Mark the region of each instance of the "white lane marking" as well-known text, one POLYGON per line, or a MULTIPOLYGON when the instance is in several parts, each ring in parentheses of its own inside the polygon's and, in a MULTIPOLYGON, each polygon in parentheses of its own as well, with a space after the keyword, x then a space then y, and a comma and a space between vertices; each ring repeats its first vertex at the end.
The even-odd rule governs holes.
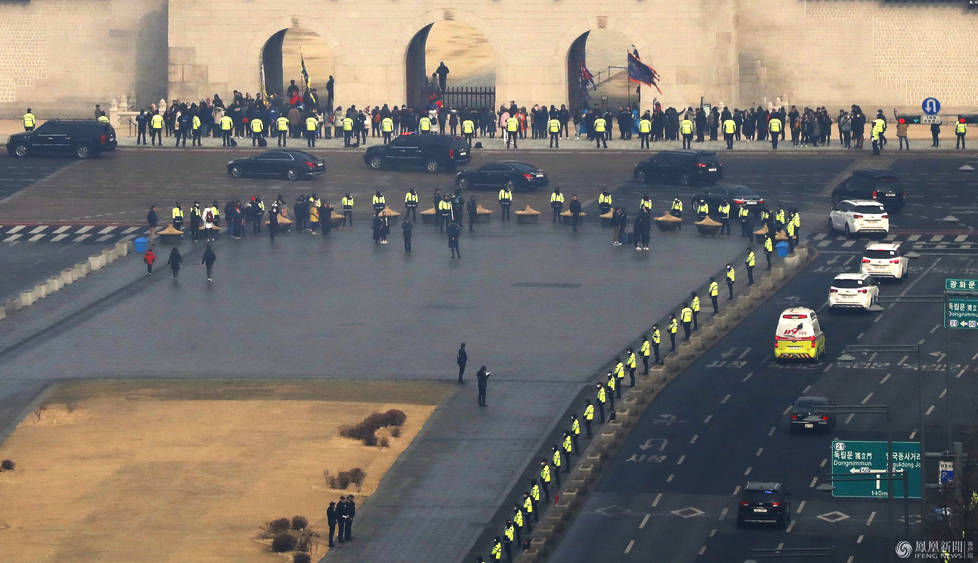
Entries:
POLYGON ((701 556, 704 554, 707 549, 707 547, 705 544, 701 546, 698 552, 698 555, 701 556))
POLYGON ((713 528, 715 529, 711 529, 711 531, 709 535, 711 538, 715 536, 717 532, 717 529, 713 528))
POLYGON ((708 424, 712 418, 713 417, 712 413, 705 418, 703 422, 704 424, 708 424))
POLYGON ((68 225, 64 225, 64 226, 59 227, 53 231, 53 234, 60 234, 70 229, 72 227, 68 225))
POLYGON ((921 234, 913 234, 909 236, 908 236, 907 240, 911 242, 915 242, 921 238, 921 234))
POLYGON ((690 440, 690 444, 695 444, 698 438, 698 434, 695 434, 690 440))
POLYGON ((860 332, 856 337, 857 340, 861 339, 864 335, 864 332, 860 332))
POLYGON ((740 493, 741 489, 741 485, 737 485, 733 491, 731 495, 732 496, 736 496, 740 493))
POLYGON ((667 483, 671 483, 674 478, 674 474, 670 474, 667 478, 667 483))
POLYGON ((867 526, 871 526, 872 522, 875 517, 877 513, 876 511, 872 511, 870 515, 867 520, 866 524, 867 526))
POLYGON ((48 228, 50 227, 47 225, 39 225, 32 229, 29 233, 29 234, 33 235, 42 232, 48 228))
POLYGON ((974 360, 978 359, 978 352, 977 352, 970 358, 973 360, 974 360))
POLYGON ((668 441, 669 440, 663 439, 659 448, 659 452, 664 451, 665 447, 666 448, 668 441))
POLYGON ((791 405, 787 405, 782 414, 785 415, 787 415, 791 408, 791 405))
POLYGON ((854 555, 849 555, 849 556, 846 561, 846 563, 853 563, 854 561, 854 555))
POLYGON ((955 378, 960 378, 968 368, 970 366, 965 366, 956 374, 955 378))
POLYGON ((848 266, 848 264, 856 257, 854 256, 849 256, 845 261, 843 264, 843 266, 848 266))
POLYGON ((7 231, 7 234, 14 234, 18 232, 23 229, 24 229, 24 225, 18 225, 14 227, 7 231))
POLYGON ((751 378, 754 372, 750 372, 745 375, 745 376, 741 381, 742 383, 745 382, 751 378))
POLYGON ((811 389, 811 385, 809 384, 803 389, 802 393, 803 395, 808 393, 811 389))
POLYGON ((832 364, 833 363, 829 362, 822 371, 822 373, 828 372, 830 368, 831 370, 832 364))
POLYGON ((57 242, 69 236, 68 234, 59 234, 54 236, 51 240, 53 242, 57 242))
POLYGON ((138 230, 138 227, 128 227, 121 232, 121 234, 128 234, 138 230))
POLYGON ((868 358, 867 362, 871 363, 874 361, 877 356, 877 352, 873 352, 868 358))
POLYGON ((813 238, 815 240, 821 240, 825 238, 827 234, 828 233, 816 233, 813 238))
POLYGON ((943 235, 933 235, 930 240, 930 242, 941 242, 943 239, 943 235))
POLYGON ((721 512, 719 516, 718 520, 723 520, 726 516, 729 510, 727 507, 724 507, 721 512))
POLYGON ((847 417, 844 422, 844 424, 849 424, 852 420, 854 418, 854 414, 856 413, 850 413, 847 417))
POLYGON ((915 428, 910 434, 908 438, 909 440, 913 440, 915 437, 917 433, 917 429, 915 428))
POLYGON ((892 374, 887 373, 879 382, 881 385, 884 384, 890 379, 891 375, 892 374))
POLYGON ((958 243, 964 242, 967 238, 967 235, 957 235, 953 240, 953 242, 958 243))
POLYGON ((941 324, 937 324, 930 330, 929 334, 934 334, 941 326, 941 324))
POLYGON ((791 533, 797 521, 796 520, 792 520, 786 530, 786 533, 791 533))
POLYGON ((635 539, 631 539, 628 543, 624 551, 625 554, 628 554, 631 550, 635 543, 635 539))
POLYGON ((659 503, 663 497, 663 493, 658 493, 654 500, 653 499, 652 507, 656 507, 659 503))
POLYGON ((824 248, 830 245, 832 241, 828 240, 822 240, 817 243, 817 247, 822 248, 824 248))
POLYGON ((874 323, 874 324, 879 322, 884 315, 884 313, 881 313, 875 317, 872 322, 874 323))
POLYGON ((772 426, 769 431, 768 434, 769 437, 773 436, 776 430, 776 426, 772 426))
POLYGON ((871 392, 861 401, 861 404, 865 405, 872 397, 874 394, 875 393, 871 392))
POLYGON ((31 242, 35 242, 41 239, 47 235, 44 234, 38 234, 31 236, 28 240, 31 242))
POLYGON ((947 388, 944 388, 940 394, 939 395, 939 399, 943 399, 946 396, 947 392, 947 388))
POLYGON ((748 347, 738 356, 738 360, 743 360, 746 355, 750 352, 751 348, 749 347, 748 347))
POLYGON ((796 511, 796 514, 800 514, 804 509, 807 503, 807 500, 802 500, 799 504, 799 505, 796 511))
POLYGON ((917 344, 919 346, 926 342, 926 339, 920 339, 917 344))
POLYGON ((828 458, 823 458, 819 465, 820 468, 824 468, 827 464, 828 460, 828 458))
POLYGON ((905 355, 898 361, 897 365, 903 365, 903 364, 909 357, 909 355, 905 355))
POLYGON ((864 538, 864 534, 860 534, 857 538, 856 542, 857 544, 861 544, 864 538))
POLYGON ((755 457, 760 457, 762 454, 764 449, 765 448, 762 447, 758 448, 755 454, 755 457))
POLYGON ((732 396, 731 394, 727 394, 721 401, 721 404, 726 404, 732 396))
POLYGON ((650 517, 650 513, 646 513, 644 517, 639 526, 639 529, 644 529, 644 528, 648 521, 650 517))
POLYGON ((840 245, 844 248, 848 248, 853 247, 856 241, 854 240, 848 240, 840 245))
POLYGON ((76 234, 83 234, 92 229, 94 227, 90 225, 88 225, 82 227, 76 231, 76 234))
POLYGON ((815 477, 813 477, 810 483, 810 488, 814 488, 817 482, 818 478, 816 475, 815 477))
POLYGON ((783 550, 784 546, 784 542, 780 542, 777 547, 776 550, 777 552, 781 552, 783 550))
POLYGON ((752 470, 752 466, 748 466, 744 472, 744 476, 749 476, 752 470))
POLYGON ((98 237, 96 240, 99 242, 103 242, 113 237, 113 235, 109 234, 105 235, 103 235, 98 237))
POLYGON ((98 234, 103 235, 110 233, 118 227, 115 226, 108 226, 99 231, 98 234))
POLYGON ((677 465, 681 465, 684 461, 686 456, 686 454, 682 454, 677 461, 677 465))
POLYGON ((931 404, 933 405, 930 405, 925 414, 925 416, 929 416, 933 411, 935 407, 935 405, 931 404))

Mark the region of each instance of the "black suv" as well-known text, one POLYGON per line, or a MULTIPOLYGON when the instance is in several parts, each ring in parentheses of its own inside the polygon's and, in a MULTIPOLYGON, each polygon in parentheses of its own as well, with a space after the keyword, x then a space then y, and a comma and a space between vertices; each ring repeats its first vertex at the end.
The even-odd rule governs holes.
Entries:
POLYGON ((117 143, 115 131, 111 125, 93 120, 49 120, 33 131, 11 135, 8 140, 7 149, 9 155, 24 158, 28 156, 53 155, 73 155, 79 159, 83 159, 99 155, 103 152, 116 150, 117 143))
POLYGON ((864 169, 854 171, 852 175, 833 190, 832 195, 833 204, 848 199, 876 200, 883 204, 887 211, 898 211, 902 209, 905 203, 906 194, 904 188, 900 187, 898 177, 893 171, 885 170, 864 169))
POLYGON ((682 150, 662 151, 636 164, 633 174, 634 180, 641 185, 652 182, 677 183, 685 186, 695 183, 712 184, 722 177, 722 165, 719 161, 716 153, 712 151, 682 150))
POLYGON ((471 160, 468 144, 461 137, 446 135, 432 135, 402 134, 388 144, 368 147, 364 155, 364 162, 371 168, 376 170, 384 168, 423 168, 433 173, 454 168, 471 160))
POLYGON ((774 524, 780 528, 785 528, 790 520, 790 508, 789 493, 784 492, 782 483, 777 482, 748 482, 742 492, 737 515, 737 527, 742 527, 748 524, 774 524))

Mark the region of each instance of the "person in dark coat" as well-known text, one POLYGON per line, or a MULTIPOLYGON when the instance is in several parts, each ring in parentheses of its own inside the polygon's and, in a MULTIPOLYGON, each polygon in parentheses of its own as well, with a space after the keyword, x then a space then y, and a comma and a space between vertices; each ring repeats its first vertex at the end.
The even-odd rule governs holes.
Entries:
POLYGON ((381 241, 383 225, 383 220, 378 216, 374 216, 372 225, 373 235, 373 240, 376 245, 380 245, 381 241))
POLYGON ((483 407, 487 406, 486 396, 487 394, 487 383, 489 378, 492 374, 492 372, 488 371, 485 365, 481 366, 476 375, 478 388, 478 404, 483 407))
POLYGON ((149 239, 152 240, 155 234, 157 228, 158 222, 158 216, 155 207, 156 206, 152 204, 146 218, 150 231, 149 235, 149 239))
POLYGON ((208 243, 203 254, 202 260, 201 264, 205 265, 207 278, 208 283, 213 283, 213 277, 212 272, 213 266, 216 260, 216 256, 210 243, 208 243))
POLYGON ((404 249, 406 253, 410 254, 412 248, 411 243, 413 231, 413 222, 407 219, 402 222, 402 229, 404 241, 404 249))
POLYGON ((179 251, 176 247, 172 247, 167 264, 170 266, 172 274, 173 279, 177 279, 182 262, 182 257, 179 251))
POLYGON ((575 233, 577 231, 577 227, 580 217, 582 211, 582 207, 577 195, 574 194, 569 205, 569 210, 571 214, 572 222, 572 228, 575 233))
POLYGON ((322 206, 320 216, 320 223, 323 236, 327 236, 330 234, 332 226, 332 217, 335 208, 330 201, 326 201, 324 205, 322 206))
POLYGON ((461 229, 460 225, 457 222, 451 221, 447 227, 449 247, 451 252, 452 258, 460 258, 461 256, 459 246, 459 237, 461 229))
POLYGON ((463 342, 460 347, 457 353, 457 364, 459 368, 458 377, 458 382, 459 384, 463 383, 463 376, 464 372, 467 362, 467 353, 465 349, 465 343, 463 342))
POLYGON ((338 543, 343 543, 345 540, 346 523, 349 517, 348 513, 346 499, 342 495, 336 505, 336 512, 338 520, 338 530, 337 539, 338 543))
POLYGON ((477 203, 474 195, 472 195, 466 205, 466 210, 468 215, 469 227, 469 232, 474 232, 473 226, 476 220, 478 214, 477 207, 477 203))
POLYGON ((346 508, 347 517, 345 525, 345 541, 352 541, 352 525, 356 510, 353 495, 347 495, 346 508))
POLYGON ((334 547, 334 538, 337 522, 337 512, 335 502, 330 502, 328 508, 325 510, 329 528, 328 547, 334 547))

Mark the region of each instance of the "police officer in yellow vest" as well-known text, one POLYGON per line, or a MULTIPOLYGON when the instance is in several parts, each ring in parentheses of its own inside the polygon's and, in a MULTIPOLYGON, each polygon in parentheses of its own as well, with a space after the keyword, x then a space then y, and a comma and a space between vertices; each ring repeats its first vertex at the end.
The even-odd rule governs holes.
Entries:
POLYGON ((749 208, 745 205, 740 205, 738 208, 738 217, 741 227, 741 236, 749 238, 751 237, 751 220, 749 208))
POLYGON ((264 126, 262 120, 256 116, 251 119, 249 123, 252 136, 253 147, 259 144, 259 139, 261 139, 264 126))
POLYGON ((447 228, 450 222, 452 214, 452 206, 449 194, 445 194, 445 196, 439 201, 438 206, 439 227, 440 232, 444 232, 444 229, 447 228))
POLYGON ((164 123, 163 116, 157 110, 150 119, 150 125, 151 145, 156 145, 156 140, 158 140, 161 147, 162 145, 162 138, 164 123))
POLYGON ((97 119, 98 122, 103 123, 109 123, 109 119, 105 113, 103 112, 97 119))
POLYGON ((461 127, 462 135, 466 140, 470 148, 471 148, 475 130, 475 125, 473 119, 467 118, 462 121, 461 127))
POLYGON ((717 315, 719 311, 718 306, 718 300, 719 286, 715 279, 716 278, 711 277, 710 282, 708 286, 708 294, 711 299, 713 310, 713 316, 717 315))
POLYGON ((745 265, 747 271, 748 281, 748 286, 752 286, 754 282, 753 275, 753 271, 756 265, 756 256, 753 247, 751 247, 746 250, 745 265))
POLYGON ((625 363, 625 367, 629 370, 630 383, 630 387, 635 387, 635 372, 637 368, 637 359, 636 355, 632 349, 629 346, 626 350, 625 363))
POLYGON ((307 147, 315 147, 319 128, 319 120, 315 114, 309 114, 305 120, 305 134, 307 141, 307 147))
POLYGON ((607 148, 606 137, 607 121, 599 115, 595 119, 593 123, 593 130, 596 143, 596 148, 607 148))
POLYGON ((421 117, 419 121, 419 132, 424 135, 431 134, 431 119, 426 115, 421 117))
POLYGON ((767 263, 767 269, 770 270, 772 266, 771 263, 771 256, 773 252, 773 241, 772 237, 769 233, 766 237, 765 235, 763 246, 767 263))
POLYGON ((511 115, 505 122, 506 128, 506 147, 508 150, 511 140, 513 145, 514 150, 517 149, 517 141, 519 126, 519 122, 517 118, 511 115))
POLYGON ((639 204, 639 211, 648 211, 650 214, 653 208, 653 203, 651 198, 647 192, 642 194, 639 204))
POLYGON ((32 112, 31 108, 27 108, 27 112, 24 114, 23 119, 24 130, 27 132, 34 131, 36 124, 36 117, 32 112))
POLYGON ((549 119, 547 124, 550 140, 550 148, 559 148, 559 135, 561 127, 560 121, 556 117, 549 119))
POLYGON ((682 138, 682 149, 691 149, 691 144, 692 144, 694 128, 693 123, 688 114, 687 113, 680 122, 679 127, 682 138))
POLYGON ((391 142, 394 129, 394 123, 392 117, 384 117, 381 121, 381 131, 384 144, 391 142))
POLYGON ((770 137, 771 139, 772 149, 778 149, 778 140, 780 139, 783 125, 780 119, 773 114, 768 123, 768 130, 771 134, 770 137))
POLYGON ((651 348, 650 337, 647 335, 643 335, 642 343, 639 350, 643 363, 643 374, 648 376, 648 367, 649 357, 651 353, 651 348))
POLYGON ((386 206, 386 201, 385 197, 381 191, 378 189, 372 198, 372 203, 375 215, 379 215, 380 212, 383 211, 386 206))
POLYGON ((701 199, 697 206, 697 214, 698 220, 702 220, 709 215, 709 206, 705 199, 701 199))
POLYGON ((220 126, 222 137, 222 147, 230 147, 233 143, 231 138, 233 126, 233 120, 230 116, 225 114, 220 118, 220 126))
POLYGON ((728 150, 732 150, 733 146, 733 142, 736 131, 736 123, 731 117, 723 121, 723 133, 726 144, 728 150))
POLYGON ((607 390, 601 382, 596 382, 596 400, 599 411, 600 419, 600 423, 604 424, 605 420, 604 407, 607 402, 607 390))
POLYGON ((289 129, 289 118, 281 114, 276 120, 276 126, 277 146, 282 147, 287 147, 286 141, 289 129))
POLYGON ((693 315, 691 306, 688 304, 682 308, 680 312, 680 318, 684 334, 684 340, 689 340, 691 336, 691 331, 693 315))
POLYGON ((602 215, 608 213, 611 209, 613 205, 613 200, 612 196, 606 187, 599 195, 598 200, 599 209, 602 215))
POLYGON ((404 198, 405 206, 405 220, 412 219, 410 220, 417 221, 417 210, 419 198, 413 187, 410 187, 404 198))
POLYGON ((731 206, 729 201, 724 200, 719 204, 717 209, 721 223, 720 233, 730 235, 730 214, 731 206))
POLYGON ((655 359, 655 363, 660 366, 662 362, 660 354, 661 336, 661 332, 659 329, 657 324, 653 324, 651 328, 651 342, 655 359))
POLYGON ((550 198, 550 202, 552 209, 552 222, 555 223, 559 221, 562 221, 560 215, 565 200, 564 196, 560 191, 560 187, 555 187, 550 198))
MULTIPOLYGON (((955 123, 956 145, 956 149, 965 150, 966 147, 965 138, 967 131, 967 125, 964 117, 959 116, 956 125, 955 123)), ((26 117, 25 119, 25 127, 26 125, 26 117)))
POLYGON ((650 116, 647 111, 641 118, 639 122, 639 128, 640 148, 650 148, 650 140, 652 124, 650 116))
POLYGON ((592 431, 591 427, 593 422, 595 409, 590 399, 586 400, 586 406, 583 413, 583 417, 586 433, 589 440, 592 436, 592 431))
POLYGON ((675 314, 670 314, 669 323, 667 329, 670 336, 671 344, 671 351, 675 353, 676 347, 676 335, 678 331, 678 326, 679 324, 675 314))
POLYGON ((342 124, 344 139, 344 147, 348 147, 353 146, 351 142, 351 138, 353 134, 353 128, 354 122, 352 118, 347 116, 342 119, 342 124))
POLYGON ((886 123, 881 114, 879 114, 873 121, 871 132, 871 136, 873 148, 873 155, 879 155, 885 141, 883 134, 884 134, 886 127, 886 123))
POLYGON ((698 330, 698 316, 701 307, 700 300, 696 292, 691 292, 691 296, 690 307, 692 312, 693 328, 694 331, 698 330))
POLYGON ((733 268, 729 263, 725 267, 726 270, 725 275, 729 293, 728 300, 733 300, 734 296, 734 292, 733 292, 735 280, 735 272, 733 268))
POLYGON ((192 146, 202 146, 201 139, 201 127, 202 123, 200 118, 198 114, 194 114, 191 121, 191 130, 192 146))
POLYGON ((352 227, 352 212, 354 205, 354 199, 350 192, 346 192, 346 194, 342 197, 341 202, 343 213, 344 218, 341 226, 346 226, 348 219, 351 227, 352 227))
POLYGON ((176 202, 174 206, 171 211, 171 219, 173 228, 181 231, 183 227, 184 215, 180 205, 180 202, 176 202))
POLYGON ((503 186, 498 193, 498 199, 501 210, 501 221, 510 221, 510 208, 512 203, 513 197, 512 191, 507 186, 503 186))
MULTIPOLYGON (((678 194, 674 198, 670 208, 670 215, 681 219, 683 215, 684 205, 678 194)), ((680 222, 677 229, 681 230, 683 224, 680 222)))

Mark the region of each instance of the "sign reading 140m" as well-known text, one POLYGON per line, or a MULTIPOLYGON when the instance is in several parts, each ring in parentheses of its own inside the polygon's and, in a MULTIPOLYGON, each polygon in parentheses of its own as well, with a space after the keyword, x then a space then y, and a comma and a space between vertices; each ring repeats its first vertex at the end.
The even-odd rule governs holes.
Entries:
MULTIPOLYGON (((831 448, 833 474, 849 474, 860 480, 850 480, 846 477, 834 477, 832 497, 867 498, 888 497, 889 486, 893 486, 893 498, 903 498, 904 484, 899 477, 892 481, 878 475, 888 471, 887 441, 851 441, 833 440, 831 448), (871 478, 875 473, 879 477, 875 479, 871 478)), ((907 471, 908 494, 909 498, 920 498, 921 458, 919 442, 893 442, 893 472, 907 471)))

